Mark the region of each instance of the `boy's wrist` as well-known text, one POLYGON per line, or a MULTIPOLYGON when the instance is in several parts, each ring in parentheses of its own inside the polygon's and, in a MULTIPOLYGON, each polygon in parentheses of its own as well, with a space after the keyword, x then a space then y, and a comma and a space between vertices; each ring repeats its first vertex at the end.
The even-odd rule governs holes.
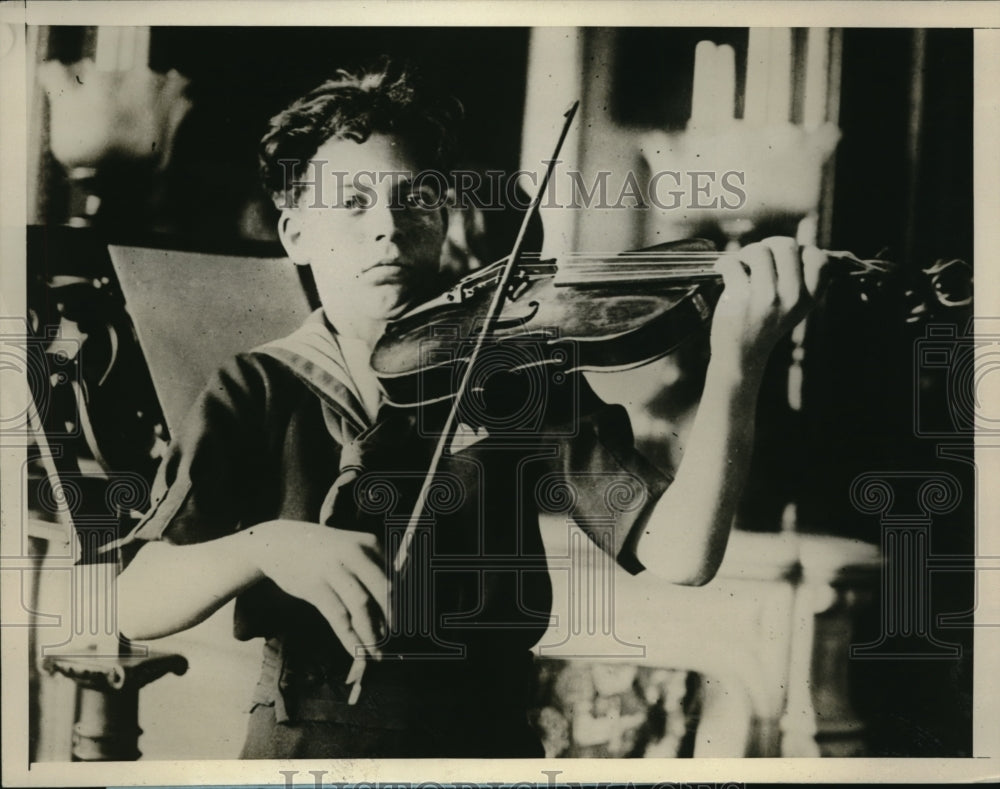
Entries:
POLYGON ((713 355, 710 360, 706 375, 706 393, 711 391, 739 399, 756 397, 763 377, 764 365, 741 359, 728 355, 713 355))
POLYGON ((232 552, 243 567, 246 574, 251 575, 257 580, 265 576, 261 554, 261 550, 266 550, 266 540, 267 522, 257 524, 235 534, 236 539, 231 546, 227 546, 232 552))

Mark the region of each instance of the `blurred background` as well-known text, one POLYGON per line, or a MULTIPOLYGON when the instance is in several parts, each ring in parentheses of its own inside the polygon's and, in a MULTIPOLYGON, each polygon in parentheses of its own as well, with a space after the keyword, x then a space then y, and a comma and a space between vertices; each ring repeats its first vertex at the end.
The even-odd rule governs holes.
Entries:
MULTIPOLYGON (((185 370, 158 368, 143 333, 157 307, 174 325, 186 354, 205 354, 206 337, 184 334, 190 305, 177 301, 179 271, 202 270, 219 256, 266 266, 283 256, 274 231, 277 214, 258 184, 256 147, 270 117, 334 71, 381 54, 410 58, 463 101, 466 111, 459 165, 466 169, 538 172, 554 143, 563 110, 579 97, 581 114, 560 158, 589 184, 603 171, 612 204, 635 173, 641 188, 621 206, 542 209, 543 252, 619 251, 697 235, 723 247, 777 234, 898 263, 908 278, 860 293, 857 281, 834 282, 816 313, 774 354, 765 384, 751 478, 724 573, 706 590, 617 589, 632 609, 656 594, 657 663, 583 663, 554 656, 541 670, 537 717, 550 755, 798 755, 959 756, 971 753, 972 571, 961 561, 935 565, 935 558, 974 554, 974 477, 969 455, 938 456, 940 443, 971 444, 972 418, 954 405, 969 393, 951 361, 924 364, 920 352, 929 342, 953 361, 968 349, 969 288, 957 281, 955 306, 924 311, 934 326, 910 321, 915 303, 932 291, 918 273, 939 261, 972 260, 972 33, 967 30, 732 28, 139 28, 29 27, 28 315, 46 373, 34 384, 43 428, 35 457, 32 543, 41 573, 32 594, 56 607, 69 591, 47 581, 54 544, 99 522, 86 562, 144 508, 141 499, 108 513, 105 485, 121 473, 151 479, 170 434, 166 390, 185 370), (691 208, 691 185, 676 209, 637 206, 649 174, 741 171, 747 200, 733 210, 691 208), (143 259, 187 260, 189 269, 163 266, 143 280, 143 298, 128 294, 121 261, 130 250, 157 250, 143 259), (891 475, 898 509, 866 510, 850 492, 862 474, 891 475), (922 510, 917 487, 944 475, 960 491, 951 509, 922 510), (703 680, 713 672, 743 685, 746 704, 726 707, 703 680), (83 504, 54 506, 45 491, 61 475, 78 481, 83 504), (675 645, 704 635, 711 648, 695 657, 675 645), (734 616, 748 629, 742 658, 732 642, 734 616), (921 613, 900 627, 895 606, 916 602, 921 613), (714 730, 732 752, 714 752, 706 743, 714 730), (788 616, 776 627, 765 610, 777 605, 788 616), (886 555, 904 542, 909 553, 886 555)), ((229 641, 224 615, 202 633, 167 644, 192 660, 189 675, 155 682, 143 691, 143 748, 149 758, 231 757, 243 739, 239 704, 199 719, 195 706, 170 707, 214 688, 219 698, 248 694, 258 648, 229 641)), ((628 373, 591 376, 600 395, 627 406, 643 451, 665 469, 677 468, 702 385, 708 342, 698 336, 667 358, 628 373)), ((66 759, 73 720, 71 682, 34 673, 32 741, 38 759, 66 759)), ((517 225, 510 218, 461 216, 447 250, 459 274, 501 256, 517 225)), ((202 296, 219 303, 250 300, 231 279, 206 275, 202 296)), ((294 281, 308 302, 310 283, 294 281)))

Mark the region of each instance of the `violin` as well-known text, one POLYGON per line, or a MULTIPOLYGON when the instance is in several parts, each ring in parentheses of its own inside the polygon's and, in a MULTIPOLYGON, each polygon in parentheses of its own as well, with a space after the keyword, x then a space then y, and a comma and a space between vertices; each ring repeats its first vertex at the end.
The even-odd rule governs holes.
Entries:
MULTIPOLYGON (((692 238, 616 255, 570 255, 563 264, 526 255, 507 284, 503 307, 483 347, 479 375, 474 375, 476 392, 481 392, 487 376, 497 371, 523 373, 550 368, 553 373, 627 370, 647 364, 667 354, 708 325, 722 288, 721 276, 713 268, 721 254, 710 241, 692 238)), ((421 406, 452 398, 467 367, 503 270, 509 261, 505 258, 465 277, 445 292, 391 322, 370 360, 390 403, 401 406, 421 406)), ((835 277, 839 272, 857 281, 859 298, 868 300, 871 288, 883 288, 892 278, 903 280, 910 306, 909 322, 935 315, 937 306, 962 307, 971 303, 971 269, 961 260, 941 261, 909 278, 896 264, 878 259, 862 259, 847 251, 827 251, 835 277)))
MULTIPOLYGON (((441 462, 456 435, 468 402, 482 396, 489 378, 496 373, 552 371, 553 377, 585 370, 622 370, 636 367, 667 354, 708 323, 722 289, 722 278, 713 267, 721 255, 710 242, 698 239, 675 242, 617 255, 572 255, 561 264, 522 253, 531 217, 537 212, 579 103, 575 103, 565 115, 565 123, 536 195, 524 217, 511 252, 501 260, 463 278, 447 291, 391 322, 372 353, 371 364, 391 405, 423 406, 451 402, 418 496, 391 568, 398 577, 405 572, 411 546, 441 462)), ((930 297, 912 310, 913 317, 930 313, 934 301, 951 307, 971 304, 971 288, 955 296, 946 285, 946 276, 965 264, 957 260, 935 264, 911 293, 929 289, 930 297)), ((826 252, 852 275, 863 280, 892 274, 898 268, 880 260, 864 260, 848 252, 826 252)), ((352 686, 348 704, 358 701, 366 664, 364 657, 356 657, 345 681, 352 686)))

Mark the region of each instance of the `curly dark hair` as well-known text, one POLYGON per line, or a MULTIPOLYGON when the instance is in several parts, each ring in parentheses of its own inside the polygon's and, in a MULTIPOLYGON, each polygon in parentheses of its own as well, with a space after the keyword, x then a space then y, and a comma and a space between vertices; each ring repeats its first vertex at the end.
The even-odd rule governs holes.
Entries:
POLYGON ((462 118, 463 108, 459 100, 432 90, 417 69, 411 64, 382 59, 377 65, 355 71, 341 70, 272 118, 267 132, 261 140, 259 151, 260 170, 264 188, 276 204, 297 204, 302 186, 288 185, 282 161, 296 163, 295 173, 302 173, 320 146, 333 137, 363 142, 373 134, 393 134, 404 140, 420 167, 448 171, 456 143, 456 130, 462 118))

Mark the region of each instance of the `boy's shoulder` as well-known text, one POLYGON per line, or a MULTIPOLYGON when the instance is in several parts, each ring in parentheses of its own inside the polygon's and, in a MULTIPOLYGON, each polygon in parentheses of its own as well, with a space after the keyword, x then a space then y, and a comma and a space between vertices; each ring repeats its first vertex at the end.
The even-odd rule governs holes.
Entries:
POLYGON ((245 354, 242 363, 272 375, 279 374, 286 379, 290 376, 300 385, 304 386, 342 417, 353 424, 356 433, 368 427, 369 420, 359 396, 357 386, 349 371, 349 367, 334 333, 321 310, 316 310, 301 327, 287 336, 260 346, 245 354))

